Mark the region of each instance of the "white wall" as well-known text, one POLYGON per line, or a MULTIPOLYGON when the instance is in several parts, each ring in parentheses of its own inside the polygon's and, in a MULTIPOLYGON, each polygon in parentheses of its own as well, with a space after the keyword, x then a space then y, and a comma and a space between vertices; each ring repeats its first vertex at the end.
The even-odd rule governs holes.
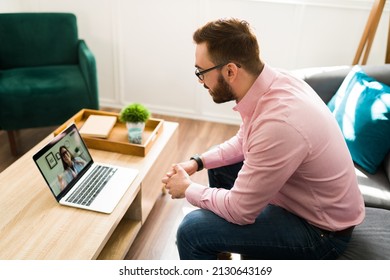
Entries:
POLYGON ((9 12, 16 12, 20 11, 21 6, 20 4, 20 0, 13 0, 15 1, 9 0, 0 0, 0 13, 9 12))
MULTIPOLYGON (((372 5, 373 0, 287 0, 283 1, 259 0, 84 0, 0 0, 0 12, 29 11, 55 11, 72 12, 77 15, 79 28, 79 37, 84 39, 95 54, 98 68, 100 100, 102 106, 121 107, 130 102, 143 102, 152 112, 231 123, 239 123, 239 116, 231 110, 232 104, 215 105, 207 92, 198 82, 194 74, 194 46, 192 42, 192 34, 196 28, 208 21, 222 17, 237 17, 250 21, 259 39, 262 58, 272 66, 289 69, 317 66, 325 66, 351 64, 372 5)), ((384 62, 387 40, 389 10, 386 5, 367 64, 380 64, 384 62)))

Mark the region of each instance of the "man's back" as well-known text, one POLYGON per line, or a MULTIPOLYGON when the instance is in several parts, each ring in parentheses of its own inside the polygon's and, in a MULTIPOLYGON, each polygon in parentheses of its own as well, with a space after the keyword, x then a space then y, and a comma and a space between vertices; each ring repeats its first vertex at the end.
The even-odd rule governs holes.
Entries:
POLYGON ((289 154, 288 150, 292 152, 298 150, 306 154, 298 156, 302 160, 292 172, 272 202, 300 216, 319 227, 331 230, 339 230, 361 222, 364 216, 364 202, 357 183, 353 162, 339 127, 333 116, 327 107, 314 91, 304 83, 288 75, 280 74, 275 77, 271 91, 263 95, 258 105, 260 110, 258 118, 263 125, 259 124, 258 130, 266 130, 264 126, 275 126, 273 130, 278 129, 279 137, 284 137, 288 142, 283 144, 284 149, 276 148, 273 152, 280 163, 285 156, 287 162, 298 155, 289 154), (290 126, 285 135, 280 134, 284 131, 280 126, 281 121, 283 127, 290 126), (293 137, 294 133, 299 134, 298 138, 293 137))

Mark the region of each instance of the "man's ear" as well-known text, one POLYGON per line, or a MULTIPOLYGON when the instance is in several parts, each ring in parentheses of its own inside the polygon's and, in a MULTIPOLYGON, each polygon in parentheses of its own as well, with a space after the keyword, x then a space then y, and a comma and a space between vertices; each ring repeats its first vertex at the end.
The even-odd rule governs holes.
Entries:
POLYGON ((228 70, 227 68, 227 78, 231 81, 232 81, 236 78, 238 70, 238 67, 233 63, 229 63, 227 66, 228 70))

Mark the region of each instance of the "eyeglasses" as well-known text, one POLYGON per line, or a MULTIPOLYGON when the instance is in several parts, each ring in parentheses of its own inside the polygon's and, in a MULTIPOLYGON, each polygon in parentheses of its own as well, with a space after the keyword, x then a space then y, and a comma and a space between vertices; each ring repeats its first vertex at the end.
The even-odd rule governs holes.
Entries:
MULTIPOLYGON (((197 76, 199 80, 203 81, 204 79, 204 74, 215 69, 217 69, 222 67, 228 64, 229 62, 227 63, 219 64, 219 65, 212 67, 202 71, 198 71, 200 70, 197 68, 195 70, 195 75, 197 76)), ((236 63, 233 63, 239 68, 241 68, 241 65, 236 63)))
POLYGON ((195 74, 198 78, 199 80, 203 81, 204 79, 204 74, 215 69, 221 68, 222 67, 226 65, 228 63, 222 63, 224 64, 220 64, 216 66, 212 67, 202 71, 198 71, 200 70, 197 68, 195 70, 195 74))

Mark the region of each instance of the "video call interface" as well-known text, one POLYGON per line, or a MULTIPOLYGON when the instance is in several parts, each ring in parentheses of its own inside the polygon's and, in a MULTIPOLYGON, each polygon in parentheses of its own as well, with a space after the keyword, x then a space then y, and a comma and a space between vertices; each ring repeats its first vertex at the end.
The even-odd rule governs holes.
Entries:
POLYGON ((57 197, 62 193, 73 180, 77 178, 80 173, 91 160, 91 157, 75 127, 70 127, 58 135, 37 155, 38 159, 35 159, 37 165, 54 195, 57 197))

